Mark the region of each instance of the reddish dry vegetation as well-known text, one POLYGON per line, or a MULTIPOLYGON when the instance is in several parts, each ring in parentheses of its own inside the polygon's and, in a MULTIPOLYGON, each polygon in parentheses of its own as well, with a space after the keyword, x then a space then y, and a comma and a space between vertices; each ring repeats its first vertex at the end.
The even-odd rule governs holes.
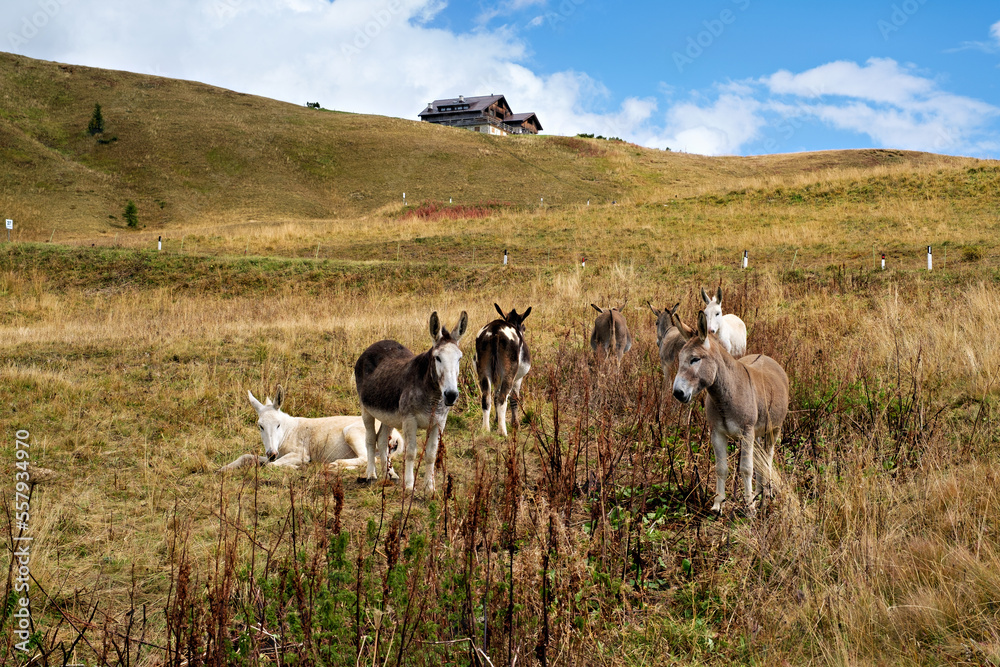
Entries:
POLYGON ((447 205, 440 202, 426 201, 415 207, 404 212, 403 218, 407 219, 416 217, 425 220, 450 220, 484 218, 505 207, 509 207, 510 203, 491 201, 474 205, 454 204, 447 205))

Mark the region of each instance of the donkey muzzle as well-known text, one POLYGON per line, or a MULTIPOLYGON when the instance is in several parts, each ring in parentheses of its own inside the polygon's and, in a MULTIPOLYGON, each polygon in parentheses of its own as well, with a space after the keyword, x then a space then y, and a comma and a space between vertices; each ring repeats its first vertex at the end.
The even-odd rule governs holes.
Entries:
POLYGON ((458 398, 460 392, 453 390, 446 390, 443 394, 444 401, 446 406, 450 407, 454 405, 458 398))
POLYGON ((682 403, 688 403, 691 397, 686 391, 680 388, 674 388, 673 395, 676 399, 682 403))

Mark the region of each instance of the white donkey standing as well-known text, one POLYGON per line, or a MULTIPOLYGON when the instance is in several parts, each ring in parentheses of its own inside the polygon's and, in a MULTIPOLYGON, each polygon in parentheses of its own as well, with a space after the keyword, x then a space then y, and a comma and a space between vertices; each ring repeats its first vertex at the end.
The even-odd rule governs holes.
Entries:
POLYGON ((703 311, 707 321, 708 333, 715 334, 725 349, 733 356, 738 358, 745 354, 747 343, 747 332, 745 323, 736 315, 731 313, 722 315, 722 294, 721 287, 717 287, 717 294, 711 298, 702 287, 701 294, 706 305, 703 311))
MULTIPOLYGON (((280 409, 285 395, 279 384, 274 403, 269 397, 263 404, 248 390, 248 398, 258 415, 257 423, 265 451, 265 456, 246 454, 219 469, 226 471, 248 466, 272 464, 276 466, 299 467, 310 462, 327 463, 341 469, 357 468, 368 464, 364 422, 360 416, 337 416, 321 418, 292 417, 280 409)), ((394 429, 389 439, 390 477, 398 478, 392 469, 391 458, 403 445, 402 435, 394 429)))
POLYGON ((405 457, 404 484, 407 491, 413 491, 417 448, 417 429, 427 429, 426 461, 426 488, 432 494, 435 489, 434 473, 439 442, 450 408, 458 399, 459 363, 463 355, 459 345, 468 325, 468 314, 462 310, 457 328, 452 332, 441 325, 437 312, 430 314, 429 330, 434 343, 430 349, 418 356, 395 340, 382 340, 371 345, 360 355, 355 366, 355 378, 366 429, 366 442, 369 455, 366 476, 370 481, 378 478, 375 462, 376 437, 382 460, 386 458, 388 426, 402 429, 406 446, 405 457), (376 419, 381 420, 381 428, 377 427, 376 419))

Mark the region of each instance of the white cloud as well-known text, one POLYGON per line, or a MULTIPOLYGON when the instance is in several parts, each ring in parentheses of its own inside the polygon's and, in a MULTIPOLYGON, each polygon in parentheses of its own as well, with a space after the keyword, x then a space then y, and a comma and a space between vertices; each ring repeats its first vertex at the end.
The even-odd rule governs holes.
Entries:
MULTIPOLYGON (((948 152, 996 151, 987 126, 999 117, 997 107, 943 91, 936 81, 890 59, 872 59, 862 64, 840 60, 799 72, 782 70, 761 78, 716 84, 705 92, 684 92, 659 82, 648 94, 630 94, 616 105, 604 84, 583 72, 568 70, 543 74, 529 67, 530 46, 514 27, 480 27, 468 32, 436 28, 433 22, 445 6, 444 0, 104 0, 96 4, 69 0, 8 0, 0 5, 0 25, 13 26, 6 35, 0 31, 0 49, 45 59, 189 79, 300 104, 316 100, 328 108, 412 118, 433 98, 503 93, 516 111, 536 111, 547 133, 569 135, 584 132, 620 137, 643 145, 708 154, 738 154, 762 139, 787 129, 787 119, 867 136, 878 145, 948 152), (41 5, 55 8, 33 25, 41 5)), ((494 6, 510 11, 549 6, 542 0, 500 0, 494 6)), ((991 35, 1000 42, 999 21, 991 27, 991 35)), ((572 8, 583 0, 567 0, 572 8)))
POLYGON ((647 139, 646 145, 671 148, 675 150, 710 155, 738 154, 744 145, 758 138, 760 130, 766 123, 760 112, 761 104, 752 97, 731 92, 724 92, 713 102, 704 106, 691 102, 679 103, 670 108, 666 115, 666 126, 661 134, 647 139))
POLYGON ((926 94, 934 88, 933 81, 910 74, 902 69, 894 60, 874 58, 868 61, 865 67, 853 62, 839 61, 830 63, 796 74, 782 70, 761 80, 773 93, 794 95, 799 97, 814 98, 825 96, 844 96, 897 104, 919 95, 926 94))
MULTIPOLYGON (((156 0, 106 0, 96 9, 84 9, 74 0, 66 0, 65 12, 19 51, 35 57, 184 78, 297 103, 318 101, 328 108, 397 116, 415 120, 428 101, 441 97, 503 93, 516 111, 536 111, 547 133, 591 132, 629 137, 650 117, 656 102, 631 97, 609 113, 589 111, 591 101, 608 99, 608 89, 582 72, 564 71, 541 76, 523 65, 528 46, 508 26, 459 33, 426 25, 444 6, 439 0, 334 0, 156 0), (504 54, 486 58, 481 54, 504 54)), ((502 4, 514 10, 541 4, 542 0, 514 0, 502 4)), ((33 0, 15 0, 21 11, 37 10, 33 0)))
POLYGON ((989 31, 990 40, 984 41, 964 41, 957 47, 946 49, 944 53, 954 53, 971 50, 978 51, 989 54, 997 53, 1000 48, 1000 20, 990 26, 989 31))
POLYGON ((782 71, 760 80, 772 94, 794 98, 790 105, 774 98, 768 108, 784 117, 813 117, 834 128, 866 135, 882 146, 944 152, 974 151, 987 125, 1000 115, 1000 109, 975 99, 943 92, 932 79, 917 76, 891 59, 870 59, 864 67, 852 62, 834 62, 797 74, 782 71))
POLYGON ((475 22, 480 26, 484 26, 492 20, 500 16, 508 16, 529 7, 546 4, 546 0, 505 0, 487 7, 483 7, 475 22))

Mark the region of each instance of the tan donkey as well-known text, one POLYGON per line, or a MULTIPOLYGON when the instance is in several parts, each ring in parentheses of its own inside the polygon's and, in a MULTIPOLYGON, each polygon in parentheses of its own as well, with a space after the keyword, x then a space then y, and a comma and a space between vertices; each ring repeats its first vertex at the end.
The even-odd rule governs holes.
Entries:
POLYGON ((590 341, 593 352, 598 355, 598 360, 613 353, 620 365, 623 354, 631 349, 633 341, 623 314, 624 304, 619 308, 615 307, 603 309, 594 304, 590 304, 599 314, 596 318, 590 341))
POLYGON ((728 475, 727 448, 729 440, 739 440, 741 454, 739 468, 750 512, 754 513, 754 499, 763 489, 765 478, 770 481, 774 449, 780 437, 780 430, 788 410, 789 386, 786 373, 776 361, 762 354, 746 355, 737 360, 727 352, 716 336, 709 333, 705 313, 699 312, 696 333, 690 336, 680 353, 678 370, 673 385, 673 396, 683 403, 689 403, 701 390, 706 389, 705 414, 711 429, 711 440, 716 460, 717 485, 713 511, 721 511, 721 504, 726 499, 725 484, 728 475), (755 442, 758 437, 763 439, 764 451, 759 460, 765 470, 755 469, 755 442))

